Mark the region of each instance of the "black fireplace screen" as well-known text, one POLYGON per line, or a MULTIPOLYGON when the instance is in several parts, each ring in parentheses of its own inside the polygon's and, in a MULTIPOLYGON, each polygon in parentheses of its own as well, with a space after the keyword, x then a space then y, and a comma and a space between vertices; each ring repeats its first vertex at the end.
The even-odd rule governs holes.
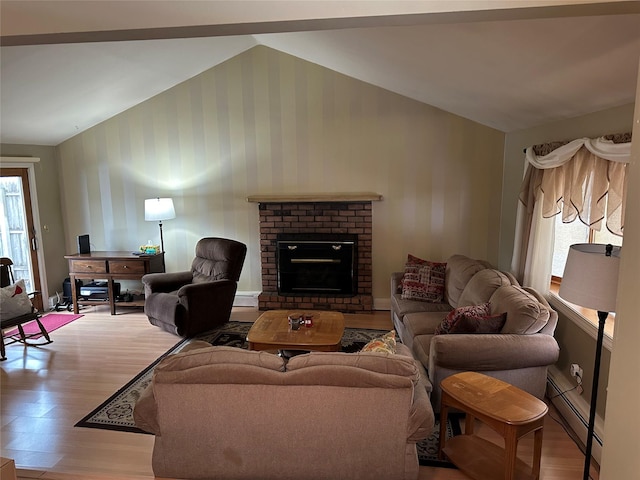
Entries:
POLYGON ((356 253, 357 235, 345 234, 279 234, 277 240, 278 292, 282 294, 302 294, 306 293, 355 295, 357 291, 357 257, 356 253))

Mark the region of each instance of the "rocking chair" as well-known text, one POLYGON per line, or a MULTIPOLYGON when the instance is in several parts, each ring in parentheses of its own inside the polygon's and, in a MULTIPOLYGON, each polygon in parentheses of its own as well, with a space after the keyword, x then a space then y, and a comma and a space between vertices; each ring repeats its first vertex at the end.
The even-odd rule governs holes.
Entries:
MULTIPOLYGON (((6 360, 5 350, 5 338, 9 339, 6 344, 20 342, 26 345, 45 345, 52 342, 46 329, 40 320, 41 313, 32 306, 30 299, 41 292, 27 293, 29 301, 30 311, 14 316, 5 312, 6 307, 4 304, 0 310, 0 328, 2 332, 0 346, 0 360, 6 360), (35 320, 41 332, 29 334, 24 332, 23 324, 27 323, 35 320), (28 341, 29 338, 42 336, 46 341, 35 342, 28 341), (18 331, 9 335, 5 335, 5 330, 13 327, 17 327, 18 331)), ((13 264, 12 260, 3 256, 0 260, 0 287, 4 288, 7 287, 16 286, 14 294, 16 296, 20 294, 25 295, 20 290, 19 284, 16 284, 13 274, 12 266, 13 264)))

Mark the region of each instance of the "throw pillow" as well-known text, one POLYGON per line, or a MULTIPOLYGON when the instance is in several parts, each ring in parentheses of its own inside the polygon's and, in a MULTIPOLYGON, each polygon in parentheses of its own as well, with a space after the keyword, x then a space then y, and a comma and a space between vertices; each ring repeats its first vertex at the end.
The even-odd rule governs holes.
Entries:
POLYGON ((427 261, 409 254, 408 257, 402 282, 402 299, 417 300, 435 303, 439 303, 443 301, 445 288, 445 277, 446 263, 427 261))
POLYGON ((429 261, 427 260, 422 259, 411 254, 408 254, 406 264, 410 264, 423 265, 429 263, 429 261))
POLYGON ((32 305, 27 293, 24 280, 19 280, 14 284, 0 289, 0 319, 5 320, 11 319, 26 314, 31 313, 32 309, 32 305))
MULTIPOLYGON (((408 265, 419 265, 427 263, 427 261, 415 256, 411 254, 408 254, 407 259, 405 263, 405 272, 406 274, 406 269, 408 265)), ((404 281, 404 273, 402 277, 400 280, 398 287, 398 293, 402 294, 403 285, 404 281)))
POLYGON ((500 333, 506 321, 506 312, 501 314, 492 316, 478 316, 467 314, 463 314, 461 318, 453 325, 449 331, 449 334, 493 334, 500 333))
POLYGON ((447 315, 434 331, 434 335, 446 334, 450 333, 451 328, 465 315, 468 315, 478 317, 490 315, 490 303, 487 302, 482 304, 460 307, 451 311, 447 315))
POLYGON ((361 350, 361 352, 375 352, 396 354, 396 345, 395 330, 391 330, 391 331, 381 337, 372 340, 365 345, 361 350))

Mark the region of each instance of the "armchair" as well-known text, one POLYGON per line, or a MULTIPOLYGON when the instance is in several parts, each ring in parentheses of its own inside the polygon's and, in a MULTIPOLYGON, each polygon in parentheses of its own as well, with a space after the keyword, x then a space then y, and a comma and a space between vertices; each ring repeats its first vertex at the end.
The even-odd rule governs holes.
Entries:
POLYGON ((152 273, 142 277, 145 293, 145 311, 150 323, 179 336, 191 337, 221 325, 229 320, 237 285, 243 265, 247 249, 245 244, 234 240, 210 237, 200 239, 196 245, 194 258, 190 271, 170 273, 152 273))

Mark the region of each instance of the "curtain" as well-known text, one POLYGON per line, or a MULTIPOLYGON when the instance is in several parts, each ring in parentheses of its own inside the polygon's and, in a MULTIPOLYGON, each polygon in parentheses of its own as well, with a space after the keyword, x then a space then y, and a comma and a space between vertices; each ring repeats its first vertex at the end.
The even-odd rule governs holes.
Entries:
POLYGON ((601 231, 606 216, 606 229, 617 235, 622 235, 623 231, 626 166, 630 159, 631 142, 615 143, 610 139, 602 137, 595 139, 581 138, 562 145, 546 154, 537 154, 534 147, 527 148, 525 154, 527 166, 520 193, 517 213, 515 242, 511 270, 521 284, 546 293, 550 284, 554 237, 555 216, 561 213, 563 222, 569 223, 577 219, 596 231, 601 231))

